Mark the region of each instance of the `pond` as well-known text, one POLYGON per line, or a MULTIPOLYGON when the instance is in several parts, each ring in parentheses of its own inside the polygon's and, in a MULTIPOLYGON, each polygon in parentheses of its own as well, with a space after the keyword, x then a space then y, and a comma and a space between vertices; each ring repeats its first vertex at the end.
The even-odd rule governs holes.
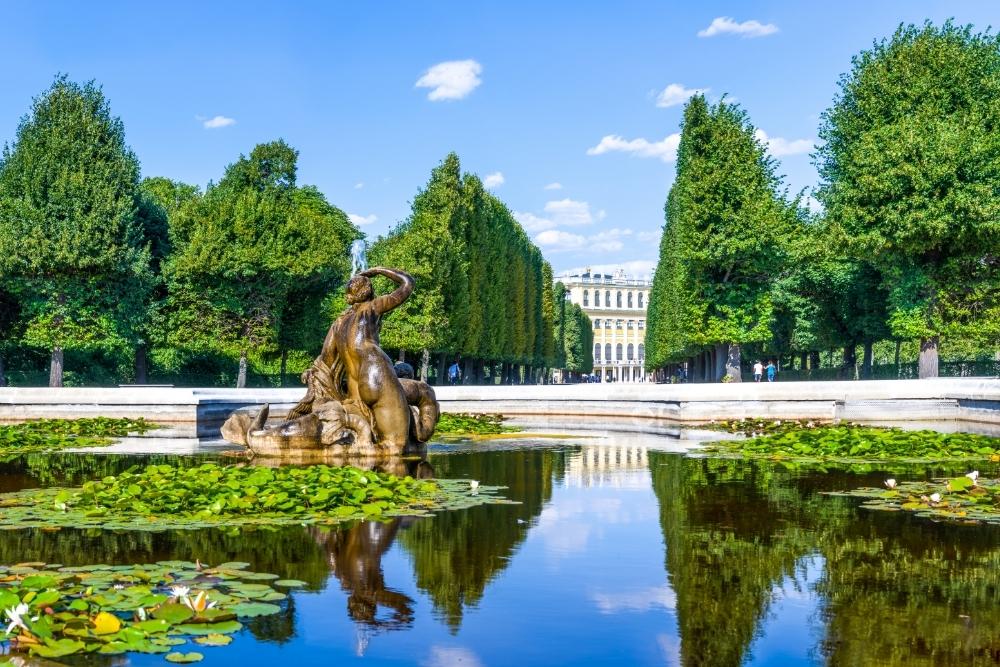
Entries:
MULTIPOLYGON (((198 647, 206 665, 418 664, 431 666, 568 665, 968 665, 1000 661, 1000 526, 940 524, 906 514, 860 510, 858 499, 823 495, 823 491, 878 485, 887 477, 921 479, 966 472, 953 466, 863 466, 836 468, 686 456, 667 438, 629 439, 619 443, 581 439, 432 446, 428 459, 437 477, 474 479, 509 487, 504 494, 521 504, 479 506, 432 516, 334 527, 299 526, 265 529, 138 532, 14 530, 0 532, 0 565, 37 561, 69 565, 149 563, 177 559, 213 564, 243 560, 254 571, 306 582, 283 602, 279 614, 249 619, 227 647, 198 647)), ((0 491, 73 484, 117 473, 140 461, 193 465, 198 457, 29 454, 0 462, 0 491)), ((65 665, 165 665, 163 655, 61 657, 65 665)), ((983 475, 997 476, 996 464, 980 466, 983 475)))

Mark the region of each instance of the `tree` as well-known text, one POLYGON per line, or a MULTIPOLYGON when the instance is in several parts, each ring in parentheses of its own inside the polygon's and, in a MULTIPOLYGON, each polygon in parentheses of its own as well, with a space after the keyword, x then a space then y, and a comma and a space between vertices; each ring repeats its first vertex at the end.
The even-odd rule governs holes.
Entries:
POLYGON ((297 152, 282 140, 261 144, 229 166, 220 182, 209 186, 204 196, 181 208, 171 220, 171 241, 175 250, 163 265, 168 288, 164 334, 166 344, 195 352, 209 352, 239 359, 238 388, 246 385, 249 358, 272 353, 292 338, 287 332, 292 322, 303 319, 291 305, 295 299, 313 300, 317 291, 328 290, 346 267, 347 245, 360 234, 313 188, 296 188, 297 152))
POLYGON ((779 192, 782 182, 775 172, 775 166, 743 109, 724 100, 711 107, 702 95, 695 95, 686 105, 678 153, 676 178, 668 196, 660 262, 654 279, 650 306, 651 362, 679 361, 683 356, 709 351, 716 367, 706 375, 717 381, 725 372, 733 382, 740 380, 741 344, 768 340, 773 314, 771 283, 783 267, 795 212, 779 192))
POLYGON ((878 42, 852 59, 852 70, 841 78, 839 94, 822 117, 820 136, 823 141, 814 158, 822 180, 818 195, 830 217, 845 230, 854 257, 871 259, 879 266, 889 297, 889 324, 895 337, 920 340, 920 377, 937 376, 939 339, 956 335, 994 343, 1000 336, 1000 195, 1000 104, 1000 41, 997 36, 946 23, 942 26, 900 26, 890 39, 878 42))
POLYGON ((139 163, 125 142, 123 122, 111 115, 110 106, 100 89, 92 82, 81 85, 59 75, 50 88, 34 100, 30 114, 21 119, 14 144, 5 146, 0 164, 0 270, 21 304, 25 328, 22 342, 51 350, 50 386, 62 386, 65 349, 109 352, 132 348, 146 314, 146 298, 152 284, 149 244, 139 218, 139 163))

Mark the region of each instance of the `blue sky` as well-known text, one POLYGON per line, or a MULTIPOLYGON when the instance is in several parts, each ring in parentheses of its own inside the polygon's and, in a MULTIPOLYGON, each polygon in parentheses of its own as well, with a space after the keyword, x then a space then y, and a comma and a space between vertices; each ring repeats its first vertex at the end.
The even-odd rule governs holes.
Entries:
POLYGON ((809 155, 821 113, 832 101, 838 77, 850 67, 850 57, 905 22, 956 20, 984 29, 1000 18, 1000 4, 994 1, 802 2, 508 2, 309 2, 287 3, 213 2, 134 3, 4 2, 5 33, 0 43, 0 140, 10 141, 33 96, 47 88, 56 72, 101 83, 147 176, 165 176, 204 186, 257 143, 281 137, 300 150, 300 183, 317 185, 331 201, 363 222, 362 230, 374 238, 405 217, 414 194, 447 151, 457 151, 465 169, 480 174, 519 217, 558 272, 585 266, 624 267, 635 275, 647 275, 655 264, 663 204, 674 174, 673 149, 685 95, 698 88, 736 98, 768 138, 792 192, 816 185, 809 155))

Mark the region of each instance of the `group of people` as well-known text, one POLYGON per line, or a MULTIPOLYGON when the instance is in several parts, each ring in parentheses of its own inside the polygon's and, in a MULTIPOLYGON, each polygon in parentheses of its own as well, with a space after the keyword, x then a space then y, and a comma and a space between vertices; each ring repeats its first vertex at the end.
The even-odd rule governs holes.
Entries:
POLYGON ((768 382, 774 382, 777 372, 777 368, 773 361, 774 360, 769 360, 766 367, 762 364, 761 360, 757 360, 753 366, 754 382, 761 382, 764 374, 766 372, 768 382))

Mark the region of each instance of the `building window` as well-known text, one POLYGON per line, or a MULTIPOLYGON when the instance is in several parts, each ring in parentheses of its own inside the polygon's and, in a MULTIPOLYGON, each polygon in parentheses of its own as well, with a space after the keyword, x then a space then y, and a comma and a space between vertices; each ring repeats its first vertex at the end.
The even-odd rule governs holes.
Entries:
POLYGON ((604 357, 605 361, 611 361, 612 358, 611 353, 611 344, 610 343, 606 344, 605 345, 604 351, 605 353, 604 357))
POLYGON ((593 327, 595 330, 600 328, 601 326, 601 321, 600 319, 596 319, 595 318, 593 327))
POLYGON ((605 302, 605 307, 611 307, 611 296, 610 291, 605 291, 605 297, 604 304, 605 302))
POLYGON ((642 329, 644 329, 644 320, 638 320, 637 324, 637 328, 641 330, 642 329))
POLYGON ((589 290, 584 290, 583 293, 583 306, 588 308, 589 304, 589 290))
POLYGON ((604 328, 606 329, 610 329, 611 327, 611 320, 609 319, 605 319, 604 324, 604 328))
POLYGON ((633 294, 631 291, 627 293, 627 306, 629 309, 633 308, 633 294))
POLYGON ((634 321, 632 320, 628 320, 627 325, 627 329, 632 330, 634 327, 634 321))
POLYGON ((638 346, 638 359, 641 361, 645 360, 644 359, 644 344, 640 343, 638 346))
POLYGON ((627 358, 630 362, 634 359, 634 345, 630 342, 627 347, 627 358))
POLYGON ((598 343, 594 345, 594 360, 596 361, 600 361, 601 345, 598 343))
POLYGON ((616 346, 616 360, 621 361, 623 357, 623 346, 620 342, 616 346))
POLYGON ((622 292, 618 290, 617 295, 616 301, 617 305, 617 308, 622 308, 622 292))
POLYGON ((638 294, 638 308, 641 309, 644 307, 644 293, 640 292, 638 294))

